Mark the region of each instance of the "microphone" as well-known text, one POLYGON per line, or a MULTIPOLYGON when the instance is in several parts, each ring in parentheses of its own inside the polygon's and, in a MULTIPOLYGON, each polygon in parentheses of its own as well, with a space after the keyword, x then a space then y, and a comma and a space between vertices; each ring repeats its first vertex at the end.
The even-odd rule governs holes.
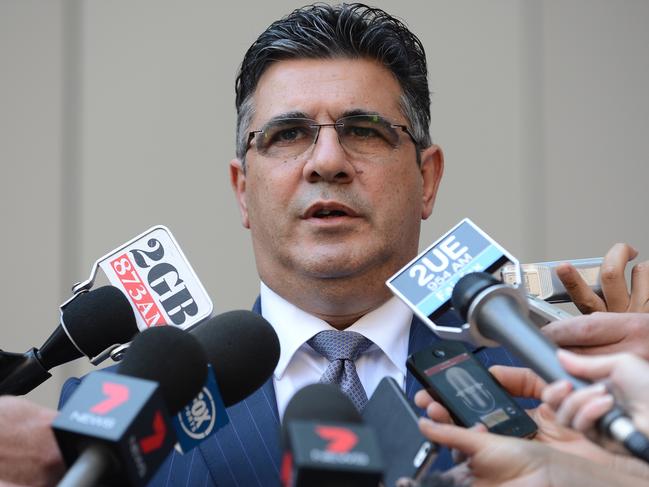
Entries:
POLYGON ((157 382, 165 404, 171 414, 175 414, 193 397, 197 394, 205 381, 207 374, 207 357, 203 346, 197 338, 180 329, 170 326, 162 326, 148 329, 138 335, 129 348, 125 357, 120 363, 117 370, 117 374, 157 382))
POLYGON ((113 286, 104 286, 91 291, 78 294, 62 307, 60 323, 40 349, 34 347, 23 354, 0 351, 0 394, 22 395, 31 391, 51 376, 48 370, 86 355, 90 358, 96 357, 109 348, 128 342, 138 331, 132 308, 123 293, 113 286))
POLYGON ((278 362, 280 354, 279 340, 273 328, 267 320, 252 311, 242 310, 235 310, 218 315, 192 328, 190 332, 204 347, 208 362, 212 365, 218 383, 218 387, 226 407, 236 404, 251 394, 264 384, 272 374, 278 362))
POLYGON ((72 466, 59 485, 65 487, 94 485, 101 480, 102 484, 119 486, 124 485, 140 486, 146 484, 164 460, 175 442, 167 411, 173 415, 200 391, 207 374, 207 363, 204 349, 195 337, 175 327, 165 326, 149 329, 136 336, 119 366, 117 374, 100 371, 89 374, 70 398, 53 423, 54 432, 66 463, 72 466))
POLYGON ((312 384, 298 391, 289 402, 284 414, 282 430, 282 442, 284 450, 281 472, 282 484, 286 487, 377 487, 383 476, 383 465, 377 439, 373 430, 362 423, 360 415, 353 404, 334 384, 312 384))
POLYGON ((250 311, 227 311, 192 328, 190 332, 203 345, 210 367, 207 380, 200 393, 173 418, 173 423, 178 439, 177 447, 182 453, 186 453, 227 424, 229 420, 226 409, 246 398, 264 384, 271 376, 279 360, 280 350, 279 340, 273 328, 263 317, 250 311))
MULTIPOLYGON (((548 383, 560 380, 568 380, 576 390, 587 386, 587 382, 574 377, 566 372, 561 365, 556 355, 557 347, 544 336, 529 319, 526 298, 520 291, 501 283, 488 273, 477 272, 465 275, 458 281, 453 290, 452 297, 453 306, 471 326, 471 331, 505 346, 542 377, 548 383)), ((620 442, 635 456, 649 462, 649 439, 637 430, 628 416, 618 404, 598 421, 598 428, 612 438, 620 442)))
POLYGON ((390 377, 384 377, 380 382, 361 413, 364 423, 373 428, 376 434, 385 464, 383 482, 387 486, 394 486, 398 479, 406 477, 420 480, 422 476, 430 467, 437 455, 437 447, 423 436, 418 425, 418 416, 404 393, 396 381, 390 377))

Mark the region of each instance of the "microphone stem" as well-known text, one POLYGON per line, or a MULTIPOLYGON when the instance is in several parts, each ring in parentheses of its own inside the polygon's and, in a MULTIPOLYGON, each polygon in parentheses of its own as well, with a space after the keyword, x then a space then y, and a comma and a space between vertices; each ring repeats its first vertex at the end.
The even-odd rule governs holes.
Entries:
POLYGON ((545 337, 531 322, 524 326, 515 326, 521 322, 522 316, 517 310, 517 306, 513 297, 495 294, 488 296, 481 310, 481 320, 480 332, 486 337, 503 345, 540 376, 548 383, 563 379, 568 380, 576 388, 586 387, 587 383, 568 374, 560 363, 556 355, 556 346, 545 337))
POLYGON ((104 447, 96 444, 90 444, 83 452, 67 472, 57 487, 92 487, 97 485, 100 479, 111 464, 111 457, 104 447))
POLYGON ((52 376, 44 367, 37 356, 38 350, 33 348, 22 354, 18 354, 0 351, 0 394, 22 395, 26 394, 34 389, 50 377, 52 376))

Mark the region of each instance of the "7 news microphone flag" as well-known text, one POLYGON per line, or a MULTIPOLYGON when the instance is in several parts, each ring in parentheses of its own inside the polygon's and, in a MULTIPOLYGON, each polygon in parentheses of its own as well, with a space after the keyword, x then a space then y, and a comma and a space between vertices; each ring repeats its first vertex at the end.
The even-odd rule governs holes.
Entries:
POLYGON ((97 482, 118 486, 126 485, 139 486, 145 485, 167 456, 176 441, 169 419, 169 413, 174 414, 198 394, 206 378, 207 362, 203 348, 194 336, 177 328, 164 326, 153 328, 137 335, 120 366, 118 374, 100 371, 89 374, 69 399, 53 423, 54 432, 66 463, 72 467, 60 485, 65 486, 93 485, 97 482), (161 354, 167 360, 156 360, 161 354))

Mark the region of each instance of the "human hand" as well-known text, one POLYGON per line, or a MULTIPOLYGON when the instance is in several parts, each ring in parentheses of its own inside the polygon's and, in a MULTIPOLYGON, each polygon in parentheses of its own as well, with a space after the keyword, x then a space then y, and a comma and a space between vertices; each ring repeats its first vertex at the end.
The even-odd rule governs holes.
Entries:
POLYGON ((607 383, 596 383, 589 387, 573 392, 570 384, 566 381, 558 381, 546 387, 542 394, 542 400, 556 410, 557 420, 562 424, 583 432, 592 432, 596 422, 613 407, 614 399, 612 392, 630 415, 638 428, 646 434, 649 434, 649 363, 638 357, 627 353, 611 355, 586 357, 560 350, 557 355, 562 364, 569 373, 592 381, 605 380, 607 383))
MULTIPOLYGON (((488 370, 496 379, 512 396, 529 398, 540 399, 542 391, 546 384, 543 380, 530 369, 526 368, 505 366, 493 366, 488 370)), ((415 394, 414 399, 415 404, 420 408, 425 410, 428 417, 439 423, 453 424, 453 421, 449 412, 443 405, 433 399, 425 389, 421 389, 415 394)))
POLYGON ((580 354, 595 355, 600 355, 624 352, 633 353, 645 359, 649 359, 649 313, 595 313, 590 315, 571 318, 550 323, 540 330, 547 338, 558 346, 580 354))
POLYGON ((627 472, 616 471, 572 455, 567 455, 538 442, 491 434, 477 428, 467 429, 447 424, 437 423, 425 418, 420 418, 419 425, 421 432, 427 439, 460 451, 469 457, 468 464, 473 476, 473 485, 477 487, 503 486, 510 487, 561 487, 587 484, 591 487, 608 486, 612 485, 625 486, 648 485, 627 472))
MULTIPOLYGON (((569 453, 581 454, 591 459, 602 462, 608 459, 608 453, 591 442, 582 434, 565 427, 555 421, 553 411, 546 406, 542 406, 526 411, 537 424, 538 430, 535 439, 541 442, 549 444, 569 453)), ((509 394, 516 397, 524 397, 540 400, 542 392, 546 385, 545 381, 528 368, 504 366, 493 366, 488 370, 509 394)), ((429 418, 436 422, 449 424, 453 423, 449 412, 443 405, 433 399, 426 391, 422 390, 415 395, 415 402, 418 407, 425 409, 429 418)))
MULTIPOLYGON (((542 404, 538 407, 527 411, 531 418, 536 422, 538 429, 534 440, 560 451, 587 459, 614 469, 630 472, 634 475, 649 478, 649 467, 642 462, 633 458, 621 457, 610 452, 589 440, 583 433, 569 428, 558 422, 552 409, 548 405, 542 404)), ((516 397, 524 397, 540 400, 547 383, 530 369, 517 367, 503 366, 492 366, 489 371, 509 394, 516 397)), ((427 392, 423 390, 415 394, 415 403, 420 407, 426 410, 429 417, 438 423, 453 424, 450 415, 444 406, 433 400, 427 392)))
MULTIPOLYGON (((495 378, 512 396, 539 399, 546 384, 538 375, 528 368, 495 365, 488 370, 495 378)), ((441 404, 433 399, 425 389, 421 389, 415 394, 414 399, 415 404, 420 408, 426 410, 427 416, 438 423, 452 424, 453 422, 450 414, 446 408, 441 404)))
MULTIPOLYGON (((616 460, 614 455, 592 442, 582 433, 569 428, 558 422, 552 409, 545 404, 541 404, 536 408, 526 411, 537 424, 537 433, 534 439, 558 450, 590 460, 601 464, 613 466, 616 460)), ((524 397, 541 400, 543 391, 548 384, 530 369, 505 366, 492 366, 490 371, 507 392, 516 397, 524 397)), ((649 478, 649 467, 641 469, 649 478)))
POLYGON ((0 478, 6 485, 21 484, 32 486, 46 486, 55 485, 63 475, 65 467, 51 428, 51 424, 56 415, 56 411, 45 408, 23 398, 8 396, 0 396, 0 478))
POLYGON ((598 311, 625 312, 649 312, 649 260, 634 265, 632 270, 631 285, 631 292, 628 290, 624 273, 627 263, 637 257, 638 251, 626 243, 617 243, 605 255, 600 271, 600 279, 603 299, 599 296, 588 286, 575 267, 568 263, 563 263, 556 268, 556 274, 563 284, 575 305, 582 313, 587 314, 598 311))

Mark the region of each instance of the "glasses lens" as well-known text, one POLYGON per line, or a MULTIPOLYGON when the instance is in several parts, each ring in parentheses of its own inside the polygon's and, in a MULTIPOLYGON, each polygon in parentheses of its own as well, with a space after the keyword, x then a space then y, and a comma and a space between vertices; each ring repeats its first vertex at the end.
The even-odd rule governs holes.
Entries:
POLYGON ((391 125, 388 121, 377 115, 360 115, 356 116, 345 117, 339 120, 337 125, 340 141, 345 148, 356 153, 377 155, 394 149, 399 143, 399 137, 398 133, 391 125))
POLYGON ((314 122, 308 119, 292 118, 290 119, 279 119, 268 123, 256 136, 256 146, 259 153, 266 156, 273 157, 293 157, 302 154, 313 143, 317 128, 312 126, 314 122))

